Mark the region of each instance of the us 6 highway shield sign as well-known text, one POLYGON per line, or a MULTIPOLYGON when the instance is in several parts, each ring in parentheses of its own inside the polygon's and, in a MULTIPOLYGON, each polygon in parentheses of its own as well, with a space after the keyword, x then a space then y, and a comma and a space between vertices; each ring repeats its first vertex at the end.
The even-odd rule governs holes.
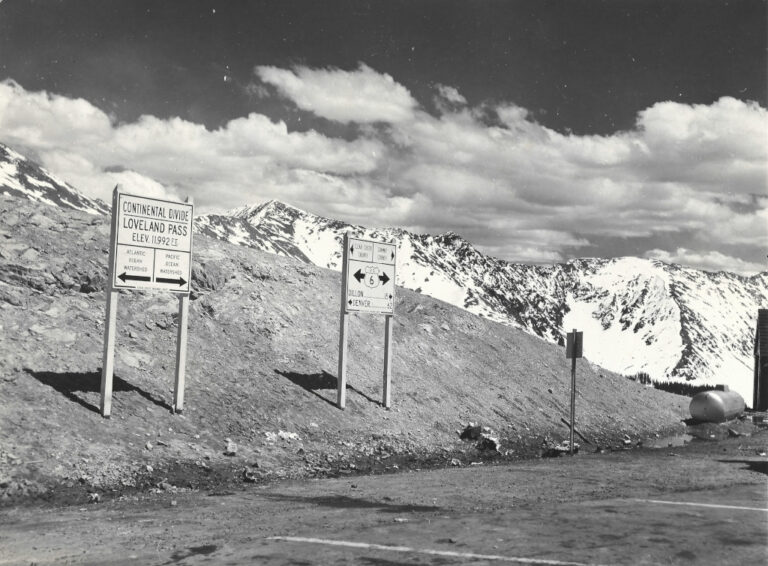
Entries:
POLYGON ((392 243, 379 242, 350 237, 344 251, 344 266, 345 310, 349 312, 367 312, 381 314, 393 314, 396 276, 396 245, 392 243))

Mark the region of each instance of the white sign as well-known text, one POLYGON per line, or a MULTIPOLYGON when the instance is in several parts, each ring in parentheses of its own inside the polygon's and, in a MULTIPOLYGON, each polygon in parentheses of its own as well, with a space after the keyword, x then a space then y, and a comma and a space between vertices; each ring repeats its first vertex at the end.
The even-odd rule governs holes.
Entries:
POLYGON ((191 262, 193 207, 191 203, 168 201, 119 193, 116 206, 117 223, 112 284, 114 288, 152 288, 187 293, 191 276, 191 262))
POLYGON ((346 291, 345 308, 348 311, 367 312, 383 314, 394 314, 394 298, 396 278, 396 244, 379 242, 350 237, 344 254, 346 263, 345 268, 346 277, 345 286, 346 291))

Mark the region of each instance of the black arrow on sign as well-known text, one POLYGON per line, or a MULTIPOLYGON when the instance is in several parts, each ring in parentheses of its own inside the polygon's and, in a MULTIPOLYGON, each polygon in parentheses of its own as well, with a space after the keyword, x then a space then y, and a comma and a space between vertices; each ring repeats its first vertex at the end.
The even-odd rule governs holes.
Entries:
POLYGON ((394 260, 395 255, 393 251, 391 254, 391 260, 394 260))
POLYGON ((390 279, 385 272, 384 274, 379 275, 379 280, 380 280, 382 284, 386 284, 390 279))
POLYGON ((351 298, 348 302, 348 303, 351 307, 352 304, 352 302, 351 298))
POLYGON ((152 279, 148 276, 139 276, 129 275, 124 272, 117 277, 125 283, 127 281, 144 281, 148 282, 152 279))
POLYGON ((166 278, 157 278, 156 277, 155 282, 172 284, 179 284, 177 285, 182 286, 187 282, 181 277, 180 277, 176 279, 166 278))
POLYGON ((352 253, 353 255, 354 251, 354 245, 351 245, 350 248, 350 253, 352 253))
POLYGON ((365 277, 363 273, 362 273, 360 269, 358 269, 357 272, 354 273, 354 278, 357 279, 358 282, 361 282, 364 278, 365 277))

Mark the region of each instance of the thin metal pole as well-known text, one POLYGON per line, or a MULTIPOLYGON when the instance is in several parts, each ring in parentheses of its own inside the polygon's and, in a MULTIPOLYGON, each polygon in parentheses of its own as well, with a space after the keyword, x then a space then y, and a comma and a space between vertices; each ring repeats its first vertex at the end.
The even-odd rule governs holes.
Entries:
POLYGON ((385 315, 385 334, 384 357, 383 386, 383 404, 385 408, 391 408, 391 391, 390 387, 391 383, 392 344, 392 339, 393 315, 385 315))
POLYGON ((570 433, 569 452, 572 456, 574 452, 574 438, 575 416, 576 384, 576 352, 577 348, 576 341, 577 338, 576 329, 573 329, 573 345, 571 373, 571 392, 570 415, 570 433))
POLYGON ((179 296, 179 307, 178 326, 177 341, 176 364, 173 411, 175 413, 181 414, 183 409, 185 386, 185 371, 187 352, 188 306, 189 308, 189 295, 185 293, 179 296))
POLYGON ((339 349, 337 383, 337 405, 341 410, 345 409, 346 399, 346 368, 347 346, 347 338, 348 316, 346 307, 347 291, 349 234, 345 233, 343 239, 343 243, 341 288, 340 311, 339 338, 339 349))
POLYGON ((116 329, 116 322, 118 302, 118 292, 113 288, 115 253, 117 233, 118 199, 120 191, 119 186, 115 186, 113 192, 111 225, 106 294, 106 305, 102 368, 100 391, 100 413, 105 418, 111 418, 111 401, 113 388, 114 356, 116 329))
POLYGON ((100 391, 101 395, 100 407, 101 415, 105 418, 110 418, 111 414, 111 405, 113 386, 114 362, 114 357, 118 300, 119 293, 111 289, 111 284, 107 292, 106 313, 101 383, 100 391))
MULTIPOLYGON (((176 363, 173 411, 174 413, 181 414, 183 410, 185 387, 185 372, 187 352, 188 317, 189 303, 189 293, 185 293, 179 296, 179 308, 177 342, 176 363)), ((193 197, 187 197, 186 202, 193 205, 193 197)), ((192 247, 190 244, 190 263, 192 260, 192 247)), ((191 281, 189 287, 191 291, 191 281)))

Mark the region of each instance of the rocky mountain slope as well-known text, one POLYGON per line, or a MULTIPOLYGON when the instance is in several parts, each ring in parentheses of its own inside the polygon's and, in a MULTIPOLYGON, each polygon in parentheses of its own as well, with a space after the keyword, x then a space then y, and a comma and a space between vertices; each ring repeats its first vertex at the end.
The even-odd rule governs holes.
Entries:
POLYGON ((93 214, 105 214, 109 212, 109 206, 101 201, 87 198, 70 185, 63 181, 56 178, 38 165, 12 149, 0 143, 0 194, 12 195, 26 198, 33 201, 61 207, 74 209, 93 214))
MULTIPOLYGON (((567 437, 570 377, 563 350, 518 329, 480 318, 444 302, 400 288, 396 300, 391 411, 380 404, 384 322, 379 316, 350 315, 347 410, 338 410, 335 403, 338 323, 339 274, 310 264, 195 234, 184 415, 171 415, 178 306, 175 296, 160 292, 121 292, 118 306, 115 380, 111 420, 102 419, 98 413, 110 218, 0 195, 0 434, 0 496, 38 489, 49 494, 141 488, 182 489, 216 485, 218 481, 257 481, 261 478, 395 470, 406 465, 464 465, 490 457, 536 456, 547 437, 556 442, 567 437), (469 420, 492 427, 500 438, 500 451, 479 449, 474 442, 461 440, 459 433, 469 420)), ((583 360, 578 365, 577 425, 594 450, 601 447, 633 445, 656 431, 675 429, 687 415, 688 399, 643 386, 583 360)))
POLYGON ((453 232, 439 236, 417 235, 398 229, 374 229, 349 225, 313 215, 275 200, 260 205, 238 209, 227 215, 201 215, 195 220, 199 232, 233 243, 287 256, 332 269, 340 269, 342 232, 349 230, 374 239, 395 240, 398 244, 398 284, 442 300, 483 317, 523 329, 550 342, 563 345, 565 334, 575 327, 585 332, 585 355, 602 366, 629 376, 644 371, 656 380, 687 381, 695 385, 727 384, 751 402, 753 338, 757 309, 768 306, 768 271, 748 278, 724 272, 712 273, 651 260, 632 258, 574 260, 558 265, 513 264, 484 255, 453 232))
MULTIPOLYGON (((199 215, 195 221, 198 232, 224 241, 293 258, 325 268, 340 270, 342 233, 348 230, 376 239, 392 239, 398 242, 398 285, 444 301, 491 320, 522 329, 552 343, 563 345, 565 333, 575 327, 586 332, 585 353, 593 362, 626 376, 646 371, 654 380, 687 381, 695 385, 727 384, 752 402, 752 345, 757 309, 768 307, 768 271, 749 278, 727 273, 711 273, 656 261, 633 258, 575 260, 555 265, 513 264, 484 255, 458 235, 450 233, 437 236, 419 235, 396 229, 370 229, 320 217, 276 201, 239 208, 226 215, 199 215)), ((86 198, 11 149, 0 144, 0 192, 90 213, 106 213, 108 205, 86 198)))

